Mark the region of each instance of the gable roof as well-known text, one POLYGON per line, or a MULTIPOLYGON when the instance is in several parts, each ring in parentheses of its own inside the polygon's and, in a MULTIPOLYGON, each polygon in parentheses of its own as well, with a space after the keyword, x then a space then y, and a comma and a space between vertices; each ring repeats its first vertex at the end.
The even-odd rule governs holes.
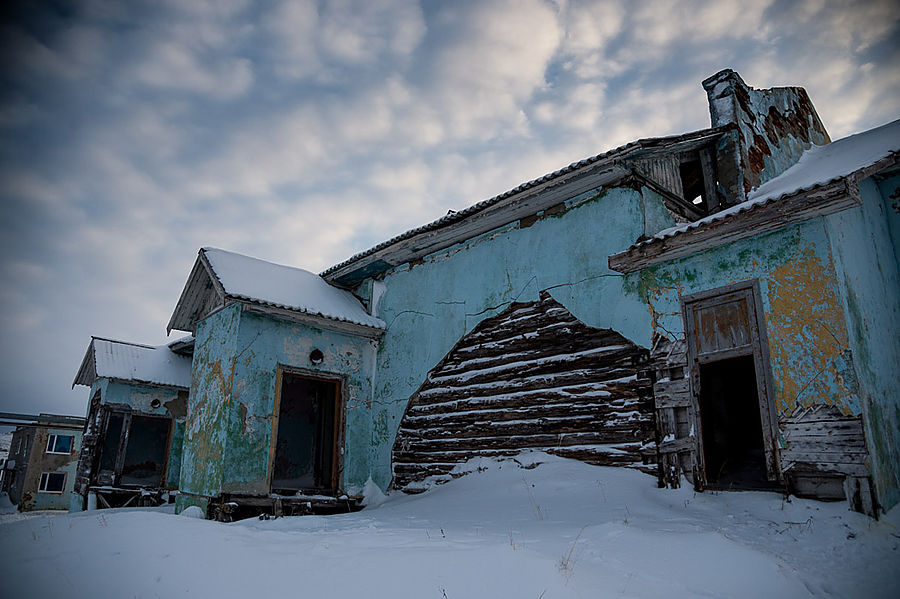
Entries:
POLYGON ((722 211, 698 220, 661 231, 648 240, 634 245, 648 244, 655 240, 674 236, 684 232, 750 209, 758 205, 784 198, 838 181, 875 164, 894 153, 900 152, 900 119, 882 126, 838 140, 824 146, 814 146, 805 152, 797 163, 781 174, 750 193, 747 200, 722 211))
POLYGON ((176 387, 186 389, 190 388, 192 361, 190 357, 173 353, 168 345, 154 346, 132 343, 96 337, 92 338, 72 386, 79 385, 91 386, 95 380, 100 378, 176 387))
POLYGON ((213 307, 226 304, 229 300, 246 302, 333 321, 353 324, 380 330, 385 328, 384 322, 368 314, 358 299, 349 292, 332 286, 319 276, 303 269, 278 264, 215 248, 205 247, 200 249, 196 262, 168 325, 168 329, 191 331, 197 321, 205 317, 213 307))
MULTIPOLYGON (((858 194, 850 180, 862 178, 900 158, 900 118, 885 125, 838 140, 823 146, 815 146, 806 151, 795 165, 750 193, 747 200, 701 219, 662 230, 650 238, 637 242, 624 251, 610 258, 610 267, 624 273, 636 270, 631 264, 624 264, 623 258, 630 254, 628 261, 636 254, 651 251, 659 256, 640 264, 638 268, 677 258, 690 252, 682 251, 678 254, 669 254, 663 246, 675 243, 675 239, 690 234, 699 238, 703 230, 718 226, 722 222, 744 217, 739 215, 762 210, 767 206, 786 204, 790 200, 806 195, 814 199, 805 214, 795 214, 783 207, 785 224, 823 214, 822 210, 829 211, 823 204, 829 200, 840 200, 842 196, 858 194), (815 210, 817 201, 821 210, 815 210)), ((721 243, 737 240, 735 236, 728 237, 720 236, 721 243)), ((760 233, 751 227, 742 234, 746 236, 760 233)), ((834 206, 841 209, 850 207, 843 202, 834 206)))
POLYGON ((611 184, 631 175, 638 175, 631 161, 677 151, 690 151, 714 142, 733 129, 733 124, 672 136, 641 139, 574 163, 459 211, 453 211, 435 221, 402 233, 325 270, 320 275, 327 280, 346 287, 355 284, 366 278, 530 215, 550 207, 578 194, 611 184))

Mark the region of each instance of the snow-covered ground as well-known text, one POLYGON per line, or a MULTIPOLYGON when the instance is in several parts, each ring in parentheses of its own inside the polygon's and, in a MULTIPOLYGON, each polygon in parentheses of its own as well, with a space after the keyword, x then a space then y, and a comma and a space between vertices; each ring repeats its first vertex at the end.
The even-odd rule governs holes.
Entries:
POLYGON ((477 471, 418 496, 392 495, 383 503, 352 515, 255 520, 224 524, 158 512, 122 510, 37 518, 0 525, 0 578, 7 596, 160 597, 259 597, 282 596, 426 598, 691 597, 895 597, 900 584, 900 512, 896 509, 877 522, 847 510, 846 503, 821 503, 756 492, 695 494, 691 489, 659 490, 653 478, 631 470, 596 467, 541 454, 519 457, 521 463, 544 462, 535 468, 523 468, 511 461, 470 463, 477 471))

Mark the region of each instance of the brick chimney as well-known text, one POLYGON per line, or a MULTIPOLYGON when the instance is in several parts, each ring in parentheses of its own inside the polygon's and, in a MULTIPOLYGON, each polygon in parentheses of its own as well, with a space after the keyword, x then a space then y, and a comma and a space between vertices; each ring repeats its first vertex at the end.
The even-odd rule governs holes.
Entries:
POLYGON ((737 186, 744 196, 765 182, 779 175, 796 163, 804 151, 812 146, 830 143, 830 138, 805 90, 801 87, 781 87, 759 90, 748 87, 739 74, 730 69, 724 69, 702 82, 708 96, 712 127, 736 124, 736 149, 739 165, 737 186))

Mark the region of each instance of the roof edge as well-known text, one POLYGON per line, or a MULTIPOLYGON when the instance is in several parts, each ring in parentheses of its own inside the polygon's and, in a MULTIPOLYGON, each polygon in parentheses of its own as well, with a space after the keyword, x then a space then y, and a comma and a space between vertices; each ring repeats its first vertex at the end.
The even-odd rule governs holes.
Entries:
POLYGON ((724 133, 735 128, 734 123, 721 126, 703 129, 676 135, 652 138, 641 138, 600 154, 583 159, 557 170, 521 184, 507 191, 472 205, 462 210, 451 213, 382 242, 320 272, 320 276, 330 281, 331 275, 374 254, 404 241, 435 230, 450 226, 465 220, 502 201, 518 196, 539 186, 556 180, 565 175, 571 175, 609 159, 620 158, 628 153, 641 149, 655 149, 657 144, 671 144, 724 133))

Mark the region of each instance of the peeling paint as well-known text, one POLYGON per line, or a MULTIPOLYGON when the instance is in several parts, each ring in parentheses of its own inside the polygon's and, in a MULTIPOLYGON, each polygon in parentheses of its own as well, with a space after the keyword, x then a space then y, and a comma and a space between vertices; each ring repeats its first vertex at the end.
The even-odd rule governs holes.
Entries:
POLYGON ((177 510, 197 503, 197 497, 213 498, 225 492, 264 496, 269 494, 269 465, 273 428, 277 372, 278 367, 295 368, 340 377, 345 381, 345 431, 343 488, 361 489, 368 477, 368 460, 371 444, 371 366, 374 362, 375 342, 360 337, 295 323, 241 310, 241 304, 234 304, 199 322, 195 348, 189 426, 185 443, 181 488, 194 499, 179 499, 177 510), (310 362, 310 354, 316 348, 325 356, 319 365, 310 362))

